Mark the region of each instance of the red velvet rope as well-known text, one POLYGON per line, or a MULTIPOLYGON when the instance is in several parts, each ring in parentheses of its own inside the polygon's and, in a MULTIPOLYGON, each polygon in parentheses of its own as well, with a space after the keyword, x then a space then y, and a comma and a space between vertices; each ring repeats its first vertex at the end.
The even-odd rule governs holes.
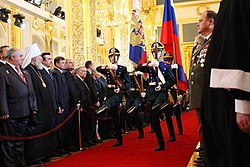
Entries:
POLYGON ((57 130, 62 127, 65 123, 67 123, 72 116, 77 112, 75 111, 78 111, 76 107, 67 118, 59 124, 52 129, 48 131, 44 132, 43 133, 31 136, 24 136, 20 137, 12 136, 1 136, 0 134, 0 140, 9 140, 13 141, 24 140, 30 140, 38 138, 40 138, 49 134, 57 130))
POLYGON ((112 119, 112 117, 102 118, 98 117, 100 118, 97 118, 97 120, 108 120, 112 119))

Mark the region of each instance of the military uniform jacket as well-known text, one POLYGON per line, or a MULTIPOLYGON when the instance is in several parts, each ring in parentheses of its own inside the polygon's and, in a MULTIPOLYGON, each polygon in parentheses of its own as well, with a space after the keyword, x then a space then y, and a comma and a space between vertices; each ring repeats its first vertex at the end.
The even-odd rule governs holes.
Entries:
POLYGON ((134 77, 138 78, 137 79, 137 81, 139 82, 139 86, 141 89, 142 84, 141 86, 142 83, 140 82, 143 82, 143 87, 145 90, 146 86, 146 81, 145 83, 143 75, 141 78, 141 75, 137 75, 136 77, 135 73, 136 72, 129 72, 130 79, 131 81, 131 86, 132 84, 131 89, 131 91, 134 92, 138 92, 138 93, 142 90, 139 90, 134 77), (143 81, 141 81, 142 79, 143 81))
MULTIPOLYGON (((126 67, 121 65, 117 65, 118 67, 116 71, 115 70, 115 75, 118 77, 123 84, 123 87, 119 89, 125 91, 126 95, 129 95, 131 88, 131 84, 132 84, 126 67)), ((104 69, 106 68, 102 66, 100 66, 96 68, 98 72, 99 72, 105 75, 107 79, 108 88, 109 88, 110 90, 109 85, 115 85, 117 89, 118 88, 115 82, 112 78, 110 73, 108 69, 104 69)), ((113 88, 112 88, 110 89, 115 89, 113 88)))
POLYGON ((161 85, 161 90, 166 90, 172 87, 175 82, 174 74, 173 73, 170 65, 164 62, 159 62, 159 67, 155 68, 156 67, 150 67, 146 64, 142 64, 137 67, 137 70, 143 72, 149 73, 149 80, 148 78, 149 85, 154 85, 152 84, 156 83, 155 86, 161 85), (164 83, 166 84, 161 84, 161 82, 158 76, 157 68, 159 68, 166 82, 164 83))
POLYGON ((192 56, 190 67, 189 80, 189 93, 190 107, 193 108, 200 108, 201 102, 201 98, 203 86, 204 71, 205 63, 205 59, 207 51, 209 45, 211 40, 211 35, 209 38, 204 41, 200 44, 194 47, 193 51, 192 56))

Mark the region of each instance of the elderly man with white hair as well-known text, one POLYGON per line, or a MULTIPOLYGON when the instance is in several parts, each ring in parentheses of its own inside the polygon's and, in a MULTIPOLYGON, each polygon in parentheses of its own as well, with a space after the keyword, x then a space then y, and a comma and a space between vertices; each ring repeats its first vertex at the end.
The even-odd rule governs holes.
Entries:
MULTIPOLYGON (((33 83, 37 101, 38 107, 38 111, 36 115, 34 115, 32 122, 39 126, 37 126, 29 131, 28 130, 29 135, 33 135, 40 134, 49 130, 51 126, 52 111, 52 106, 50 97, 50 93, 47 86, 44 75, 41 71, 43 68, 42 61, 41 52, 37 44, 35 43, 25 48, 23 53, 24 57, 24 61, 22 65, 29 73, 31 77, 33 83)), ((25 144, 25 154, 26 162, 30 165, 44 163, 42 162, 47 161, 51 154, 51 142, 50 135, 27 141, 25 144)))
MULTIPOLYGON (((37 111, 36 99, 34 94, 32 82, 29 73, 20 67, 23 59, 23 55, 19 49, 15 48, 11 48, 7 53, 6 57, 7 61, 0 69, 0 118, 0 135, 9 136, 14 136, 23 137, 25 134, 30 116, 37 111)), ((4 166, 26 166, 24 158, 24 141, 8 141, 3 140, 0 144, 1 149, 3 153, 3 161, 0 162, 4 166)))

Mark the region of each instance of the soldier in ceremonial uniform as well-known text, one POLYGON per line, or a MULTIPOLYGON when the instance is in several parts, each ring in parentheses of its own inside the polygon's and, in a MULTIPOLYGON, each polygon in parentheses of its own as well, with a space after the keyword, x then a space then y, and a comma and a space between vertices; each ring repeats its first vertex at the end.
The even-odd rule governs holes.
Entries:
POLYGON ((143 128, 142 119, 140 119, 140 113, 143 109, 144 107, 141 103, 145 102, 144 101, 145 93, 146 95, 144 88, 145 84, 143 76, 143 73, 139 71, 134 71, 129 73, 130 78, 132 83, 131 92, 129 98, 129 104, 130 108, 127 111, 131 119, 133 124, 137 129, 139 133, 137 139, 141 139, 144 137, 144 133, 143 128), (143 102, 139 103, 137 102, 138 100, 143 102), (132 111, 136 110, 135 111, 135 112, 132 111))
POLYGON ((119 113, 120 104, 127 105, 123 103, 127 101, 125 96, 129 95, 129 93, 131 89, 131 81, 126 67, 121 65, 118 65, 117 63, 119 59, 120 53, 118 49, 116 48, 111 48, 109 51, 109 59, 112 64, 111 66, 105 65, 107 66, 99 66, 96 68, 98 72, 102 73, 102 74, 106 75, 108 84, 107 95, 107 99, 106 103, 96 110, 97 115, 98 114, 103 111, 107 109, 111 111, 113 120, 114 122, 114 128, 116 135, 116 139, 117 139, 116 143, 111 146, 115 147, 123 145, 122 135, 120 122, 119 113))
POLYGON ((137 68, 138 71, 149 73, 149 85, 147 88, 146 93, 145 100, 147 103, 151 103, 153 105, 150 109, 152 110, 151 115, 153 126, 155 133, 157 139, 158 145, 154 150, 157 151, 164 150, 165 148, 165 144, 160 124, 160 122, 159 118, 161 114, 160 110, 163 104, 166 104, 167 100, 167 90, 171 87, 172 87, 175 82, 175 79, 171 69, 171 66, 167 64, 162 61, 159 61, 162 56, 162 51, 163 53, 164 48, 163 44, 160 42, 154 42, 151 47, 151 51, 156 61, 152 62, 147 62, 149 63, 139 65, 137 68))
MULTIPOLYGON (((178 99, 177 96, 177 86, 175 83, 175 85, 171 87, 168 91, 169 96, 168 100, 169 104, 166 110, 165 111, 166 121, 170 137, 168 141, 168 142, 172 142, 176 140, 175 136, 175 132, 172 119, 172 116, 175 115, 177 123, 178 129, 178 135, 182 135, 183 134, 183 130, 181 116, 181 108, 180 101, 182 97, 182 95, 178 95, 178 99), (172 101, 171 99, 172 97, 172 101)), ((170 65, 174 75, 176 75, 176 71, 174 70, 177 70, 178 66, 177 64, 171 64, 173 63, 173 59, 174 57, 170 53, 166 52, 163 57, 164 62, 170 65)))

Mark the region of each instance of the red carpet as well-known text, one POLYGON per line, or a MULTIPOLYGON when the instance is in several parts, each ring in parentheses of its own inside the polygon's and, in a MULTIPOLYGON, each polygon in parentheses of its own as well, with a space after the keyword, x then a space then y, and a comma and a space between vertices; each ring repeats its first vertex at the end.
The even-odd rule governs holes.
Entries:
MULTIPOLYGON (((141 140, 136 139, 137 135, 138 135, 137 131, 132 132, 124 136, 124 145, 120 147, 114 148, 110 147, 116 140, 111 140, 107 142, 94 147, 82 152, 77 153, 71 156, 65 158, 61 160, 56 161, 47 165, 49 167, 77 167, 81 166, 102 167, 128 167, 126 166, 135 167, 141 166, 146 167, 161 167, 165 166, 172 167, 186 167, 189 161, 198 142, 198 137, 197 130, 198 124, 194 110, 182 115, 184 134, 181 136, 176 136, 177 138, 176 142, 169 143, 167 141, 169 137, 166 126, 166 122, 162 120, 162 127, 166 144, 166 150, 158 152, 152 151, 157 144, 154 134, 148 134, 150 127, 145 127, 145 137, 141 140)), ((174 117, 175 130, 177 131, 176 123, 174 117)))

